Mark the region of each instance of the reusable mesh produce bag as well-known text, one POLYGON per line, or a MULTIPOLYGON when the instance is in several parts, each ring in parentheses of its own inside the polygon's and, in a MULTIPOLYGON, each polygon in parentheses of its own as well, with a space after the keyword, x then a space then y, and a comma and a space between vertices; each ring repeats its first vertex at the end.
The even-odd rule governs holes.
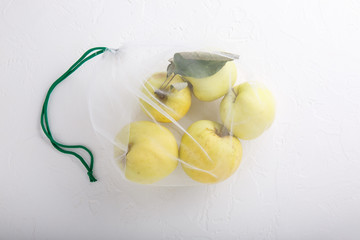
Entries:
MULTIPOLYGON (((102 54, 101 59, 96 65, 95 73, 91 80, 88 102, 92 125, 98 134, 110 160, 118 170, 118 175, 126 180, 142 184, 168 185, 175 186, 218 183, 232 176, 238 168, 241 162, 243 150, 240 139, 250 140, 259 136, 272 124, 275 114, 275 102, 271 92, 258 82, 248 82, 239 75, 239 56, 233 51, 199 45, 182 45, 129 43, 118 49, 96 48, 94 55, 89 55, 81 60, 80 64, 91 56, 102 54)), ((83 146, 69 146, 58 143, 51 134, 46 112, 49 93, 45 100, 42 113, 42 127, 54 147, 60 151, 73 155, 81 160, 88 171, 90 181, 97 181, 92 173, 93 161, 91 152, 83 146), (75 148, 82 148, 88 151, 91 157, 88 165, 83 157, 71 150, 75 148)), ((58 80, 60 82, 77 69, 73 67, 58 80)))

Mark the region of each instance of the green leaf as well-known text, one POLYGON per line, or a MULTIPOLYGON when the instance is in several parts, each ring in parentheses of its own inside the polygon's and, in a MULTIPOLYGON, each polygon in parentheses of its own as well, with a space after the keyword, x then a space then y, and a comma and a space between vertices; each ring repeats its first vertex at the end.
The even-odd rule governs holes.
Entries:
POLYGON ((170 89, 177 89, 175 90, 180 91, 184 89, 188 86, 188 83, 186 82, 177 82, 179 83, 175 83, 171 85, 170 89))
POLYGON ((182 52, 180 53, 175 53, 173 59, 171 59, 168 68, 168 76, 172 74, 172 73, 181 75, 182 76, 187 77, 202 78, 210 76, 218 72, 226 63, 226 62, 231 61, 239 57, 237 55, 226 53, 221 53, 215 54, 217 53, 199 52, 182 52))
POLYGON ((240 56, 237 54, 230 53, 226 52, 220 52, 218 53, 220 56, 227 57, 233 59, 239 59, 240 56))

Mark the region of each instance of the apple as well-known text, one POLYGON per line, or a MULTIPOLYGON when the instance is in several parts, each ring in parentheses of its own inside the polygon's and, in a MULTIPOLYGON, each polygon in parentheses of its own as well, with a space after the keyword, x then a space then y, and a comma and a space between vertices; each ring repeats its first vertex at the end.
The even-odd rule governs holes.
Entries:
POLYGON ((149 121, 137 121, 125 126, 117 135, 115 139, 115 144, 114 155, 116 162, 122 170, 127 180, 143 184, 150 184, 158 181, 164 178, 174 171, 178 164, 178 146, 174 136, 167 128, 149 121))
POLYGON ((189 77, 184 76, 183 78, 187 81, 191 83, 193 92, 198 99, 202 101, 212 101, 217 99, 225 95, 228 91, 234 84, 237 78, 237 70, 234 61, 228 61, 219 71, 214 74, 210 76, 201 78, 189 77))
POLYGON ((144 84, 142 88, 142 92, 146 97, 147 99, 142 98, 140 99, 143 111, 150 117, 153 118, 157 121, 162 122, 172 122, 166 115, 167 114, 176 121, 182 118, 188 111, 191 105, 191 92, 189 88, 179 75, 172 75, 167 78, 167 74, 164 72, 160 72, 152 75, 144 84), (180 88, 176 87, 180 85, 180 88))
POLYGON ((239 166, 242 156, 242 145, 238 139, 230 135, 226 128, 217 122, 206 120, 201 120, 192 124, 187 130, 187 134, 185 133, 182 138, 179 150, 179 157, 183 168, 186 174, 196 181, 203 183, 216 183, 225 180, 233 174, 239 166))
POLYGON ((232 88, 223 99, 220 105, 220 112, 221 118, 225 126, 237 137, 241 139, 248 140, 253 139, 259 136, 267 129, 271 126, 275 116, 275 99, 269 90, 261 84, 256 82, 246 82, 232 88))

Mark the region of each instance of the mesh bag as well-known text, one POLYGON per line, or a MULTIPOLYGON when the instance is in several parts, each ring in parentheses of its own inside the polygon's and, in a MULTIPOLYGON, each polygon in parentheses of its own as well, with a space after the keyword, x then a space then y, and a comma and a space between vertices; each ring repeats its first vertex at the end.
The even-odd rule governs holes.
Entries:
MULTIPOLYGON (((243 150, 240 140, 250 140, 259 136, 272 125, 275 114, 275 101, 270 91, 259 82, 248 82, 241 76, 239 57, 231 47, 215 48, 199 44, 182 45, 127 43, 118 49, 102 49, 101 60, 97 62, 95 72, 91 79, 88 102, 92 125, 101 140, 109 159, 119 171, 119 175, 126 180, 142 184, 147 184, 179 186, 199 184, 211 184, 223 181, 235 173, 241 162, 243 150)), ((92 175, 92 160, 90 165, 84 164, 88 169, 90 180, 95 181, 92 175)), ((42 127, 52 143, 56 142, 48 133, 42 117, 42 127)))

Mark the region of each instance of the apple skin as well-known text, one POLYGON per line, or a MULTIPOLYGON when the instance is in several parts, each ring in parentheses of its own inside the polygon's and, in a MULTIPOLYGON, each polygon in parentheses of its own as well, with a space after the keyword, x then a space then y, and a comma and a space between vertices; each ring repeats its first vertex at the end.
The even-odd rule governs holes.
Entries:
POLYGON ((233 133, 237 137, 241 139, 248 140, 254 139, 261 135, 262 133, 272 125, 275 117, 275 100, 271 92, 266 87, 259 83, 255 82, 246 82, 233 87, 233 91, 229 91, 228 93, 223 99, 220 105, 220 113, 222 121, 229 131, 233 133))
MULTIPOLYGON (((143 85, 142 92, 144 95, 150 99, 151 103, 150 104, 142 99, 140 99, 142 106, 143 111, 151 118, 153 118, 159 122, 171 122, 171 120, 169 119, 151 105, 152 104, 155 105, 171 116, 176 122, 183 117, 188 111, 191 105, 191 92, 188 86, 185 88, 179 91, 175 89, 169 90, 168 96, 164 99, 159 98, 154 92, 162 85, 166 78, 166 72, 154 73, 143 85)), ((172 80, 169 85, 176 83, 184 82, 178 74, 172 80)))
POLYGON ((115 157, 117 163, 125 174, 126 179, 137 183, 146 184, 150 184, 158 181, 166 177, 174 171, 178 164, 178 146, 175 138, 171 132, 167 128, 149 121, 137 121, 125 126, 117 135, 115 139, 114 157, 115 157), (118 146, 127 146, 127 150, 125 151, 118 146))
POLYGON ((185 133, 182 137, 179 152, 179 157, 182 162, 182 166, 186 174, 194 180, 203 183, 216 183, 224 180, 231 176, 238 168, 242 157, 242 145, 238 139, 230 135, 220 136, 219 135, 223 126, 217 122, 206 120, 201 120, 192 124, 187 130, 191 137, 185 133))
POLYGON ((198 99, 202 101, 212 101, 217 99, 225 95, 228 91, 234 84, 237 78, 237 70, 234 61, 229 61, 216 73, 210 76, 202 78, 184 77, 187 81, 191 83, 193 92, 198 99))

